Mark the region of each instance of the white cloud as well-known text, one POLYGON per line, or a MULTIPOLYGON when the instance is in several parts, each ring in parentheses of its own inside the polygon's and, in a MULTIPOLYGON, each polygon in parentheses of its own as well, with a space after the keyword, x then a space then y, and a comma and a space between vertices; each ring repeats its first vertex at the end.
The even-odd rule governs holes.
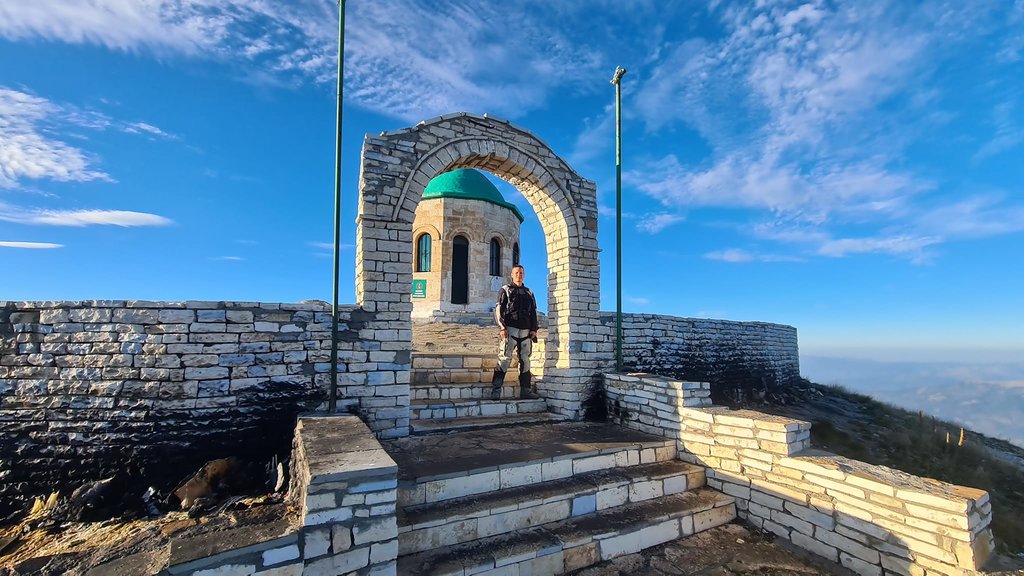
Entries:
MULTIPOLYGON (((350 2, 346 13, 346 98, 368 109, 405 120, 416 120, 457 110, 489 112, 512 117, 543 104, 553 90, 576 85, 602 65, 601 47, 590 47, 588 39, 566 36, 585 25, 589 6, 555 6, 525 2, 466 4, 449 0, 433 3, 411 0, 394 0, 387 2, 350 2), (516 42, 506 42, 508 30, 515 30, 516 42)), ((35 38, 72 43, 94 44, 117 50, 141 50, 251 64, 241 74, 278 84, 285 77, 331 84, 336 75, 337 4, 318 0, 271 2, 264 0, 154 0, 146 3, 127 0, 52 0, 48 2, 0 3, 0 36, 15 40, 35 38)))
POLYGON ((785 255, 760 253, 756 253, 741 249, 735 248, 718 251, 713 251, 705 254, 704 258, 711 260, 716 260, 731 263, 738 263, 761 262, 769 263, 776 262, 801 262, 804 260, 798 257, 785 255))
POLYGON ((123 227, 166 226, 173 224, 173 221, 158 215, 140 212, 117 210, 78 210, 76 211, 43 211, 31 219, 30 223, 48 225, 82 227, 92 225, 111 225, 123 227))
MULTIPOLYGON (((333 252, 334 248, 334 244, 327 242, 309 242, 308 244, 312 247, 333 252)), ((342 251, 350 250, 355 248, 354 244, 342 243, 339 245, 339 249, 342 251)))
POLYGON ((154 214, 139 212, 119 210, 46 210, 30 208, 23 208, 0 202, 0 221, 14 222, 19 224, 82 227, 94 225, 111 225, 123 227, 166 226, 173 224, 172 220, 154 214))
MULTIPOLYGON (((16 188, 23 179, 49 179, 59 181, 83 182, 93 180, 110 180, 109 175, 92 167, 93 163, 82 150, 48 136, 45 129, 62 115, 61 109, 47 100, 27 93, 13 90, 0 86, 0 188, 16 188)), ((96 122, 96 117, 79 115, 79 126, 86 120, 96 122)), ((75 122, 76 117, 66 117, 66 121, 75 122)))
POLYGON ((723 261, 733 263, 744 263, 753 261, 756 257, 752 254, 742 249, 728 249, 721 251, 716 251, 705 254, 706 259, 723 261))
POLYGON ((628 303, 640 306, 645 306, 650 304, 650 299, 645 297, 633 296, 624 296, 624 298, 628 303))
POLYGON ((978 194, 959 201, 922 212, 913 223, 922 233, 938 235, 948 238, 978 238, 1024 231, 1024 206, 1007 205, 1005 197, 999 194, 978 194))
POLYGON ((231 262, 244 261, 244 258, 237 256, 220 256, 218 257, 211 257, 210 260, 221 261, 229 261, 231 262))
POLYGON ((675 214, 667 213, 646 214, 641 217, 637 225, 638 230, 651 234, 656 234, 668 227, 684 220, 686 216, 675 214))
POLYGON ((818 251, 821 255, 833 257, 843 257, 851 254, 868 253, 885 253, 900 256, 910 256, 916 261, 924 261, 925 257, 923 251, 925 247, 938 243, 942 240, 937 237, 925 237, 895 236, 893 237, 855 238, 845 238, 830 240, 822 244, 818 251))
POLYGON ((143 133, 170 140, 178 140, 177 136, 165 132, 159 128, 151 124, 144 122, 132 122, 126 124, 123 129, 125 132, 139 134, 143 133))
POLYGON ((1012 149, 1024 142, 1024 121, 1018 122, 1015 117, 1015 105, 1011 102, 1003 102, 995 106, 992 112, 992 124, 994 128, 994 135, 980 147, 972 159, 977 162, 992 156, 995 156, 1012 149))
POLYGON ((63 244, 36 242, 2 241, 0 241, 0 247, 24 249, 53 249, 62 248, 63 244))
MULTIPOLYGON (((1006 213, 987 226, 973 217, 943 226, 923 225, 921 213, 970 211, 960 203, 940 208, 947 186, 915 171, 905 156, 921 126, 934 125, 942 115, 932 75, 943 60, 956 53, 958 42, 978 34, 975 25, 986 12, 957 4, 927 5, 828 3, 815 0, 797 5, 766 3, 721 3, 711 7, 726 29, 724 38, 694 38, 667 50, 637 91, 636 106, 649 131, 673 130, 678 122, 698 131, 711 152, 694 160, 671 154, 648 158, 625 175, 630 185, 669 208, 728 207, 769 215, 779 224, 755 227, 753 235, 773 241, 808 244, 809 252, 832 257, 879 251, 923 262, 927 246, 967 234, 954 228, 970 228, 978 234, 1016 230, 1018 208, 1003 204, 1006 213), (860 239, 840 231, 850 226, 878 230, 860 239)), ((1019 145, 1024 140, 1007 104, 994 110, 995 134, 978 155, 996 154, 1019 145)), ((728 261, 760 261, 765 255, 725 250, 707 256, 728 261)))

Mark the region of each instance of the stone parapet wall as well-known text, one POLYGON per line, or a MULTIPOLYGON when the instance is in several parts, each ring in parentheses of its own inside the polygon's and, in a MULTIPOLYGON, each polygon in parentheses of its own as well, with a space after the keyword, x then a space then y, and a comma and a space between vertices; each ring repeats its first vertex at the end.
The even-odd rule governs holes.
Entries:
MULTIPOLYGON (((680 459, 707 466, 707 484, 737 498, 740 516, 759 528, 770 531, 814 553, 836 561, 861 575, 957 575, 980 569, 995 548, 990 528, 992 516, 987 492, 948 484, 810 449, 810 423, 750 411, 711 407, 693 407, 694 395, 685 393, 687 384, 642 376, 606 375, 610 416, 616 423, 678 440, 680 459), (652 402, 660 407, 652 413, 652 402)), ((688 390, 701 390, 698 384, 688 390)))
MULTIPOLYGON (((296 413, 325 404, 330 380, 331 314, 327 303, 76 301, 72 302, 0 302, 0 517, 11 511, 20 499, 120 473, 146 485, 156 478, 172 483, 209 459, 231 455, 267 458, 274 452, 287 452, 296 413)), ((409 345, 393 344, 402 336, 378 329, 377 314, 348 305, 339 312, 339 409, 357 410, 382 437, 407 434, 409 407, 408 373, 409 345)))
MULTIPOLYGON (((652 372, 681 379, 711 383, 713 395, 718 400, 764 393, 774 387, 791 383, 800 378, 799 353, 797 331, 791 326, 761 322, 751 322, 677 317, 664 315, 627 313, 622 318, 623 342, 623 364, 630 369, 645 372, 652 372)), ((596 353, 615 355, 615 313, 601 312, 601 328, 590 343, 596 353)))
POLYGON ((354 416, 302 417, 296 430, 290 494, 302 511, 303 522, 300 539, 304 567, 302 574, 312 576, 340 574, 377 575, 395 574, 398 553, 397 496, 397 466, 364 423, 354 416))

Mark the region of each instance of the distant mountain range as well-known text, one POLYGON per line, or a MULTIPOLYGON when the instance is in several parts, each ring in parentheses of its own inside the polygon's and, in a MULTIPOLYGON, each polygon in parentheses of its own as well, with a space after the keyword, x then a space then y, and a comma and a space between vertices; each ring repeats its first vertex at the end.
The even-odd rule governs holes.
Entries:
POLYGON ((853 391, 869 395, 881 401, 914 411, 922 410, 927 414, 946 420, 959 423, 972 430, 994 437, 1008 440, 1019 446, 1024 446, 1024 359, 1019 362, 915 362, 884 361, 811 355, 801 355, 801 371, 804 377, 821 384, 839 384, 853 391))

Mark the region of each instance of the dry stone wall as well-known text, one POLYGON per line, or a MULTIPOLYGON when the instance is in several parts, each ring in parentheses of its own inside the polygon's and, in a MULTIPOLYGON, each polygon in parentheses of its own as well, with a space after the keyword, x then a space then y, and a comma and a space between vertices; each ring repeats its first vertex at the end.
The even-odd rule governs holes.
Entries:
POLYGON ((987 492, 932 480, 810 449, 810 423, 746 410, 731 410, 707 405, 708 384, 683 382, 640 374, 605 374, 610 416, 616 423, 677 440, 680 459, 707 467, 707 484, 736 498, 739 516, 814 553, 831 559, 861 575, 950 576, 966 574, 981 568, 995 549, 991 531, 992 510, 987 492))
MULTIPOLYGON (((710 382, 713 397, 718 401, 734 400, 739 397, 764 394, 779 386, 784 386, 800 378, 797 332, 794 327, 779 324, 678 317, 664 315, 623 313, 623 365, 632 370, 654 373, 690 381, 710 382)), ((595 345, 600 352, 614 354, 615 313, 603 312, 601 316, 602 326, 595 345)))
MULTIPOLYGON (((274 451, 285 455, 297 413, 323 405, 330 382, 331 308, 324 303, 82 301, 78 302, 0 302, 0 518, 25 498, 119 473, 138 483, 175 482, 210 458, 234 455, 268 459, 274 451)), ((409 364, 409 352, 383 345, 375 315, 348 305, 339 313, 339 409, 356 411, 382 436, 402 435, 408 430, 409 382, 397 382, 396 370, 409 364)))

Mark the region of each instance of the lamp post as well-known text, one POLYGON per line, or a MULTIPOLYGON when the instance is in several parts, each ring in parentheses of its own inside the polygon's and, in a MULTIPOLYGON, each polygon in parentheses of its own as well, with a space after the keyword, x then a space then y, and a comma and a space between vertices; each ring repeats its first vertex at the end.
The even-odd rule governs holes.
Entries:
POLYGON ((331 355, 331 364, 329 398, 329 412, 336 412, 337 400, 338 348, 338 311, 339 289, 340 235, 341 209, 342 114, 344 43, 345 0, 338 0, 339 13, 338 72, 337 85, 335 183, 334 229, 333 276, 332 322, 331 355))
POLYGON ((616 341, 616 359, 615 368, 617 372, 622 372, 622 267, 621 228, 622 214, 621 207, 622 203, 621 192, 621 90, 620 81, 626 72, 625 68, 617 67, 611 81, 615 88, 616 122, 616 341))

